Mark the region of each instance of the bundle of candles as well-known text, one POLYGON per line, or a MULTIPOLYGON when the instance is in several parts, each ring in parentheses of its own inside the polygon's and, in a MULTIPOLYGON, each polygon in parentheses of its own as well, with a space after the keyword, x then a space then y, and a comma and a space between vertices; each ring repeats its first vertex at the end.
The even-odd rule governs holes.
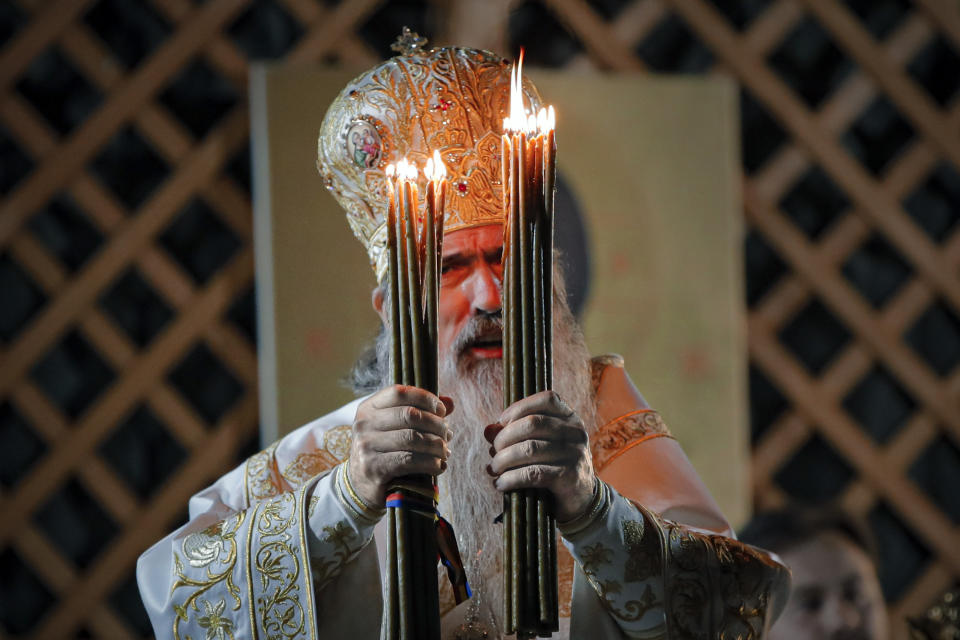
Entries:
MULTIPOLYGON (((436 150, 423 171, 427 178, 426 215, 419 220, 417 168, 405 160, 387 167, 389 199, 388 228, 389 284, 392 349, 391 360, 394 383, 420 387, 435 394, 438 390, 437 308, 446 184, 444 166, 436 150)), ((386 640, 440 640, 437 556, 436 478, 428 476, 411 476, 399 480, 389 489, 386 502, 388 523, 387 576, 382 638, 386 640)))
MULTIPOLYGON (((552 269, 555 169, 555 118, 552 106, 542 110, 535 116, 525 113, 522 101, 521 66, 512 72, 510 117, 504 120, 502 143, 502 169, 503 203, 506 214, 504 252, 504 332, 503 353, 505 406, 552 387, 552 269)), ((504 607, 505 633, 516 633, 518 638, 547 637, 559 630, 557 568, 556 525, 551 496, 546 492, 535 490, 510 491, 504 498, 504 607)))

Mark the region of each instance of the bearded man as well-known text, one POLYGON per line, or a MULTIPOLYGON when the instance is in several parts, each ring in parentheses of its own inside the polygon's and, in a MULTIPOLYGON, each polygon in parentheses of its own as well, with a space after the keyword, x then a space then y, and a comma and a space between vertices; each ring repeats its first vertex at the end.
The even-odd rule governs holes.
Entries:
MULTIPOLYGON (((355 367, 351 381, 361 398, 304 426, 254 456, 190 500, 190 521, 146 552, 138 564, 138 585, 158 636, 190 637, 377 638, 380 632, 385 541, 384 494, 393 479, 413 474, 440 475, 440 511, 453 523, 474 596, 456 607, 446 585, 441 593, 443 638, 502 638, 501 527, 495 523, 505 491, 532 487, 552 492, 564 547, 560 561, 561 638, 760 638, 787 598, 788 571, 764 552, 736 542, 722 513, 660 418, 631 383, 618 356, 591 358, 566 302, 561 273, 556 268, 554 304, 554 388, 503 408, 501 346, 503 219, 500 194, 500 133, 509 98, 509 64, 489 52, 460 48, 424 50, 422 40, 409 35, 401 41, 403 53, 356 78, 333 103, 322 124, 318 148, 320 172, 367 251, 380 283, 386 274, 385 165, 404 157, 421 163, 438 149, 452 177, 447 207, 438 316, 440 395, 390 384, 389 331, 384 331, 355 367), (366 140, 362 154, 353 147, 358 139, 366 140)), ((387 326, 384 284, 373 290, 373 307, 387 326)), ((534 112, 541 103, 535 87, 525 82, 525 97, 534 112)))

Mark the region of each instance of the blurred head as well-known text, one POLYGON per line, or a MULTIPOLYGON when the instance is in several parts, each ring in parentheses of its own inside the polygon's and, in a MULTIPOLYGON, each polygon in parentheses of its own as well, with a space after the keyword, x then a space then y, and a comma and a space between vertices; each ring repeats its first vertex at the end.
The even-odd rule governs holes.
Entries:
POLYGON ((861 525, 838 511, 808 511, 790 509, 757 515, 739 536, 744 542, 776 552, 793 573, 791 594, 785 609, 770 631, 770 640, 888 640, 888 631, 885 605, 873 559, 872 541, 861 525))

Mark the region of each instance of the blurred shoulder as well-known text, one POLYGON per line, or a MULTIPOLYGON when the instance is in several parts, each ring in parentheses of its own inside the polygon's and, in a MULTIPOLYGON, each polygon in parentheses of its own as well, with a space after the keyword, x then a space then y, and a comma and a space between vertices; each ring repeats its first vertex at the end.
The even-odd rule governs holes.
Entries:
POLYGON ((631 379, 626 370, 624 358, 617 354, 604 354, 595 356, 591 360, 592 380, 596 403, 599 427, 633 412, 651 409, 631 379))

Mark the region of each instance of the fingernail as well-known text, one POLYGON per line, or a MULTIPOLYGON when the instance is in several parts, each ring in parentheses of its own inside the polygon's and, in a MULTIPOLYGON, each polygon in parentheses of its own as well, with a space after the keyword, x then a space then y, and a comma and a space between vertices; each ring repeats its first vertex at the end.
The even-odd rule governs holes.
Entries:
POLYGON ((492 465, 488 464, 487 466, 486 464, 486 472, 492 477, 497 477, 492 468, 492 465))
POLYGON ((447 410, 445 404, 441 401, 436 404, 434 411, 435 414, 442 418, 447 414, 447 410))
POLYGON ((443 472, 447 469, 447 462, 444 460, 442 460, 440 466, 440 471, 443 472))
POLYGON ((448 396, 439 396, 441 400, 444 404, 447 415, 453 412, 454 408, 455 408, 455 404, 452 399, 448 396))
POLYGON ((451 454, 451 449, 448 445, 444 445, 444 448, 445 458, 449 458, 451 454))
POLYGON ((487 441, 493 443, 496 437, 499 432, 504 427, 498 423, 493 423, 488 425, 484 429, 484 436, 487 441))
POLYGON ((489 449, 489 454, 491 457, 495 456, 497 452, 496 451, 495 447, 491 446, 489 449))
POLYGON ((447 428, 444 435, 446 441, 451 441, 453 437, 454 433, 451 429, 447 428))

